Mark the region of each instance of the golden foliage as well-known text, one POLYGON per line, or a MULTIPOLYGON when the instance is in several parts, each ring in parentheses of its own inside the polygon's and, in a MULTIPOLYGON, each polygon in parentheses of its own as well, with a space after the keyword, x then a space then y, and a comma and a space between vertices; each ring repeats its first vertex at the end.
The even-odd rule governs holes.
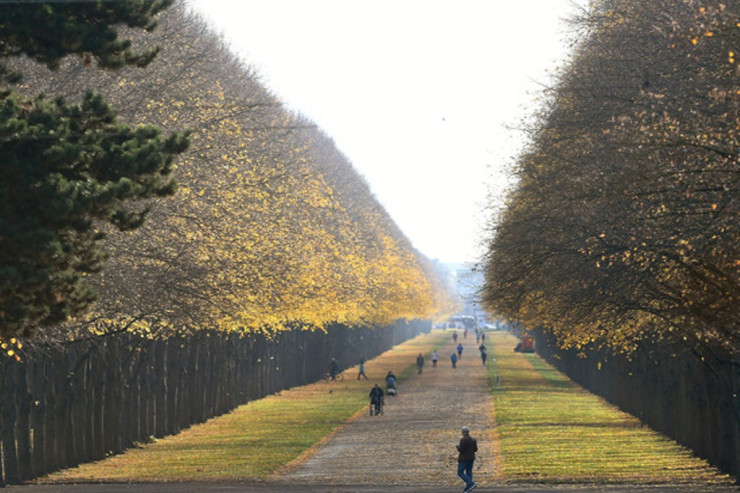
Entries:
MULTIPOLYGON (((122 235, 107 232, 110 257, 106 271, 93 280, 101 296, 95 312, 73 324, 100 333, 116 330, 135 330, 147 334, 215 327, 229 331, 268 331, 299 327, 321 328, 331 323, 351 325, 384 325, 398 319, 429 318, 451 306, 450 297, 426 261, 403 236, 350 163, 313 123, 286 110, 198 19, 179 6, 164 14, 157 32, 135 39, 145 45, 161 44, 164 49, 144 74, 132 69, 110 74, 85 73, 74 88, 95 86, 122 111, 122 117, 131 121, 144 121, 170 129, 192 129, 192 147, 178 162, 174 172, 180 187, 176 198, 152 202, 148 223, 135 233, 122 235)), ((36 82, 46 84, 51 93, 79 72, 75 61, 68 61, 67 70, 39 76, 36 82)))
POLYGON ((606 0, 594 4, 581 21, 587 33, 570 65, 560 73, 547 112, 534 122, 531 145, 518 164, 519 183, 511 196, 491 242, 485 298, 491 309, 528 326, 548 326, 564 345, 579 347, 596 342, 629 352, 644 337, 734 352, 740 347, 737 307, 740 303, 738 196, 737 189, 740 103, 734 59, 740 35, 737 28, 740 6, 716 1, 658 1, 606 0))

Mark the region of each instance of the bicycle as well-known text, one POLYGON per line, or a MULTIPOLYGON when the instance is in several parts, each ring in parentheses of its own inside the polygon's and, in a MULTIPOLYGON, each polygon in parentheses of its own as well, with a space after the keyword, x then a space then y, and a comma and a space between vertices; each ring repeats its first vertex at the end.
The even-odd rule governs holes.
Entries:
MULTIPOLYGON (((338 381, 343 381, 344 379, 344 373, 342 372, 338 372, 333 380, 338 381)), ((322 380, 327 381, 332 381, 331 377, 330 372, 326 371, 322 377, 322 380)))

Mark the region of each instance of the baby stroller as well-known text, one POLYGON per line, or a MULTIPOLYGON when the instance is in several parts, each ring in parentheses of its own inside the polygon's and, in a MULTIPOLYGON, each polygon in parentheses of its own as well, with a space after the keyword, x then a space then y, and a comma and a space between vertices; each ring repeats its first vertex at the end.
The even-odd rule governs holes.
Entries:
POLYGON ((391 375, 386 378, 386 392, 388 396, 395 397, 397 394, 396 384, 396 380, 395 376, 391 375))

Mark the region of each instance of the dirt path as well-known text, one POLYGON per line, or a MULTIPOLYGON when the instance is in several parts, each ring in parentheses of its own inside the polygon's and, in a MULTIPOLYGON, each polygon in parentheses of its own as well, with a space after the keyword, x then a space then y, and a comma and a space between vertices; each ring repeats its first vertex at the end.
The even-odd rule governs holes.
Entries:
MULTIPOLYGON (((491 396, 474 337, 463 341, 465 349, 463 358, 454 371, 448 359, 454 348, 451 342, 439 350, 441 359, 436 369, 428 361, 422 375, 415 375, 400 384, 398 397, 388 400, 384 416, 370 417, 366 407, 309 453, 268 478, 218 481, 104 483, 68 484, 45 484, 10 487, 6 489, 20 493, 179 493, 184 491, 258 493, 273 491, 285 493, 379 493, 389 491, 404 493, 446 493, 462 491, 462 482, 456 475, 456 445, 459 441, 461 425, 469 425, 478 441, 479 451, 473 476, 480 486, 475 492, 521 493, 526 492, 551 493, 573 492, 584 493, 658 493, 702 491, 716 493, 738 492, 736 486, 595 484, 505 484, 501 475, 502 465, 495 434, 496 429, 491 396)), ((385 374, 382 364, 380 358, 372 362, 371 376, 385 374)), ((413 356, 413 350, 397 362, 413 356)))
POLYGON ((479 450, 473 478, 482 485, 500 482, 500 457, 495 439, 488 430, 492 430, 492 402, 485 371, 473 336, 461 340, 464 347, 463 356, 454 370, 449 359, 455 345, 451 342, 439 350, 440 361, 435 369, 428 360, 422 374, 415 374, 400 385, 398 396, 386 399, 384 414, 380 416, 370 416, 368 410, 357 414, 311 455, 300 459, 274 475, 271 480, 282 483, 328 485, 333 484, 418 486, 422 487, 465 486, 456 475, 457 453, 455 447, 460 438, 460 428, 464 425, 471 427, 471 435, 478 440, 479 450))

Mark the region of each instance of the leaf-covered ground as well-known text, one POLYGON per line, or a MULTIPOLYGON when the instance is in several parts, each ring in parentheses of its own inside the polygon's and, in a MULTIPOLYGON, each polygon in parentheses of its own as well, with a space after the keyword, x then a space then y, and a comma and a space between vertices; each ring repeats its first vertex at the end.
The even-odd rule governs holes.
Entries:
POLYGON ((368 409, 364 409, 310 457, 273 475, 274 480, 301 483, 336 484, 379 484, 426 487, 443 485, 462 488, 463 482, 456 476, 457 458, 456 445, 460 438, 460 428, 465 425, 470 427, 479 444, 478 460, 474 470, 474 478, 484 484, 499 482, 501 468, 492 423, 492 404, 489 393, 485 368, 482 364, 473 336, 459 337, 464 347, 463 356, 453 370, 449 357, 455 348, 452 339, 439 350, 440 361, 435 369, 428 360, 421 374, 415 374, 401 384, 397 397, 387 398, 383 415, 370 417, 368 409))
POLYGON ((730 478, 714 469, 672 440, 642 425, 638 419, 617 409, 612 405, 575 384, 535 355, 512 352, 518 340, 509 334, 494 333, 495 358, 490 370, 494 384, 492 389, 496 411, 495 415, 504 461, 504 473, 507 484, 541 482, 549 484, 572 483, 659 485, 683 486, 698 489, 731 484, 730 478))
POLYGON ((470 427, 480 446, 473 477, 482 485, 477 491, 506 491, 570 489, 585 491, 663 491, 667 488, 688 491, 733 491, 732 481, 687 451, 569 381, 535 356, 512 352, 517 339, 502 333, 488 333, 489 366, 482 366, 474 337, 460 338, 465 350, 456 370, 451 367, 449 357, 453 350, 451 332, 434 332, 401 345, 366 363, 369 381, 356 381, 357 368, 347 370, 342 381, 320 382, 280 393, 243 406, 226 415, 104 461, 64 471, 47 478, 45 482, 67 483, 118 482, 200 482, 202 491, 211 490, 210 484, 235 484, 242 490, 305 491, 377 491, 441 491, 462 489, 462 482, 456 475, 456 447, 463 424, 470 427), (367 395, 373 383, 381 383, 389 368, 401 377, 398 397, 388 398, 383 416, 369 416, 367 395), (427 360, 422 374, 417 374, 414 362, 420 352, 427 360), (428 356, 433 348, 439 348, 440 362, 434 369, 428 356))

